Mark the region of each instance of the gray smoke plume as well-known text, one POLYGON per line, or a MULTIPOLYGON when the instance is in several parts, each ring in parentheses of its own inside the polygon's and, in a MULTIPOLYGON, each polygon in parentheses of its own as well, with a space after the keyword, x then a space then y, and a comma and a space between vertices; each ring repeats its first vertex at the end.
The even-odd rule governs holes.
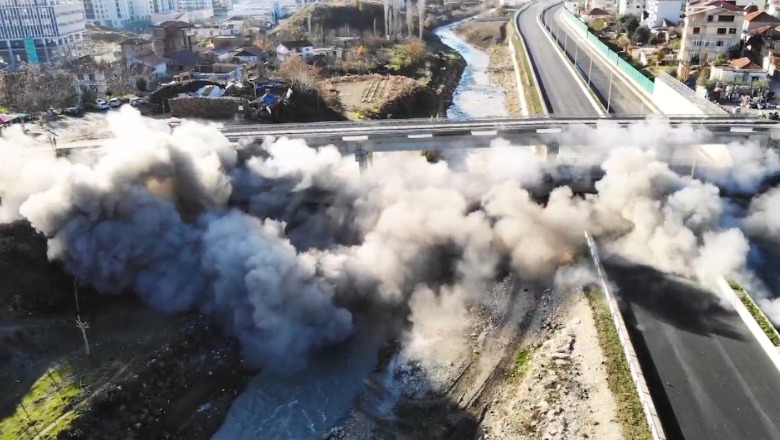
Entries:
MULTIPOLYGON (((302 140, 268 140, 255 157, 243 159, 214 127, 184 122, 172 133, 162 122, 145 119, 129 108, 107 117, 114 137, 98 156, 87 162, 72 162, 35 147, 27 137, 13 133, 0 143, 0 221, 25 219, 48 237, 49 257, 62 262, 70 273, 109 295, 132 290, 158 309, 173 311, 195 308, 214 318, 240 339, 247 359, 255 365, 287 368, 305 360, 309 352, 344 340, 352 334, 353 314, 367 305, 409 311, 415 348, 429 346, 421 337, 444 328, 455 331, 469 305, 484 301, 496 276, 506 268, 525 280, 591 280, 584 270, 558 268, 583 248, 585 229, 606 243, 607 250, 661 269, 703 280, 744 266, 747 243, 742 233, 723 220, 726 211, 717 186, 695 179, 710 172, 704 164, 694 178, 665 162, 673 151, 666 139, 682 142, 697 135, 691 127, 671 128, 656 120, 625 128, 610 125, 572 130, 579 142, 598 146, 605 177, 596 184, 597 194, 581 197, 565 186, 554 189, 542 204, 533 195, 545 175, 555 171, 555 163, 544 160, 532 149, 497 140, 492 149, 467 155, 460 170, 453 170, 445 163, 430 164, 418 154, 400 153, 375 158, 372 167, 362 174, 352 158, 341 157, 335 148, 310 149, 302 140)), ((756 152, 741 164, 753 171, 753 184, 775 167, 755 165, 765 157, 754 144, 744 147, 756 152)), ((717 185, 748 185, 735 181, 739 169, 718 174, 717 185)))

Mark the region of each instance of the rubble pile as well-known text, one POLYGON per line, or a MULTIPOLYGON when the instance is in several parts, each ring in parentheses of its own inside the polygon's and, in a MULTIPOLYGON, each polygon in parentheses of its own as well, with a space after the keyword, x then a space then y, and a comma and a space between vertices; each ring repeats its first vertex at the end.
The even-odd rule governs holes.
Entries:
POLYGON ((248 108, 248 102, 246 99, 234 97, 220 97, 216 98, 197 96, 180 96, 169 101, 170 108, 173 115, 177 117, 187 117, 209 119, 232 119, 239 111, 239 107, 248 108))

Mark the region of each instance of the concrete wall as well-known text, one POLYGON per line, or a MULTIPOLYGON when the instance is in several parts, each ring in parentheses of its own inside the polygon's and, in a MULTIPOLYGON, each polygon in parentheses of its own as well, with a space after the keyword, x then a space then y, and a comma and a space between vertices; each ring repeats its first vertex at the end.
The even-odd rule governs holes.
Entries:
POLYGON ((180 97, 169 100, 169 103, 172 115, 178 117, 191 117, 209 119, 229 119, 234 117, 239 110, 240 105, 246 111, 248 102, 244 99, 232 97, 211 98, 194 97, 180 97))
POLYGON ((663 114, 672 115, 721 115, 728 113, 717 105, 707 100, 696 95, 695 92, 674 78, 665 73, 656 77, 653 93, 653 101, 663 114))

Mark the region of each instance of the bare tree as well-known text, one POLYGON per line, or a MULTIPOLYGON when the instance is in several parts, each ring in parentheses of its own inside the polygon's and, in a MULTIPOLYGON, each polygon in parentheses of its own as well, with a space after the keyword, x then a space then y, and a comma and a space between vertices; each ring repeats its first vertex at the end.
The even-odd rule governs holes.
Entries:
POLYGON ((426 0, 418 0, 417 6, 418 6, 419 31, 419 37, 422 41, 423 37, 425 20, 426 12, 426 0))
POLYGON ((407 33, 410 37, 414 35, 414 26, 415 22, 414 17, 414 5, 412 0, 406 0, 406 8, 405 14, 407 29, 407 33))
POLYGON ((301 56, 293 56, 283 61, 279 67, 278 73, 288 80, 294 85, 304 91, 317 89, 319 86, 319 69, 306 63, 301 56))
POLYGON ((87 336, 86 331, 89 327, 88 323, 81 320, 80 315, 80 309, 78 293, 78 279, 74 279, 74 294, 77 314, 76 325, 80 330, 82 334, 83 339, 86 352, 87 355, 90 355, 90 348, 87 336))
POLYGON ((53 66, 44 66, 32 64, 23 64, 20 68, 1 72, 0 93, 2 104, 17 111, 26 112, 41 112, 53 107, 60 108, 70 104, 79 97, 74 84, 75 76, 67 70, 53 66))

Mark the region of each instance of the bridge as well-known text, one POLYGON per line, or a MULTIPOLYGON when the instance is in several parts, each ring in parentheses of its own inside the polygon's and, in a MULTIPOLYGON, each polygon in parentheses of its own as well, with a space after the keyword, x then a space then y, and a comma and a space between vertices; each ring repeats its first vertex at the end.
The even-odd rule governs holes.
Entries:
MULTIPOLYGON (((419 119, 399 120, 385 120, 354 122, 319 122, 303 124, 249 125, 226 126, 219 130, 233 143, 250 143, 261 142, 269 137, 303 139, 312 147, 335 145, 343 155, 355 155, 359 163, 368 155, 375 152, 417 151, 430 150, 448 151, 491 147, 493 139, 504 139, 515 145, 545 145, 554 154, 556 147, 562 145, 581 146, 587 129, 608 125, 625 127, 640 123, 662 122, 672 127, 688 127, 699 134, 696 140, 698 144, 720 144, 749 139, 766 144, 773 139, 780 125, 774 121, 756 118, 683 116, 667 117, 652 115, 647 116, 593 117, 561 117, 547 116, 460 120, 419 119)), ((70 150, 100 148, 106 139, 62 145, 58 150, 64 152, 70 150)), ((670 138, 667 143, 671 146, 690 146, 691 140, 670 138)))

